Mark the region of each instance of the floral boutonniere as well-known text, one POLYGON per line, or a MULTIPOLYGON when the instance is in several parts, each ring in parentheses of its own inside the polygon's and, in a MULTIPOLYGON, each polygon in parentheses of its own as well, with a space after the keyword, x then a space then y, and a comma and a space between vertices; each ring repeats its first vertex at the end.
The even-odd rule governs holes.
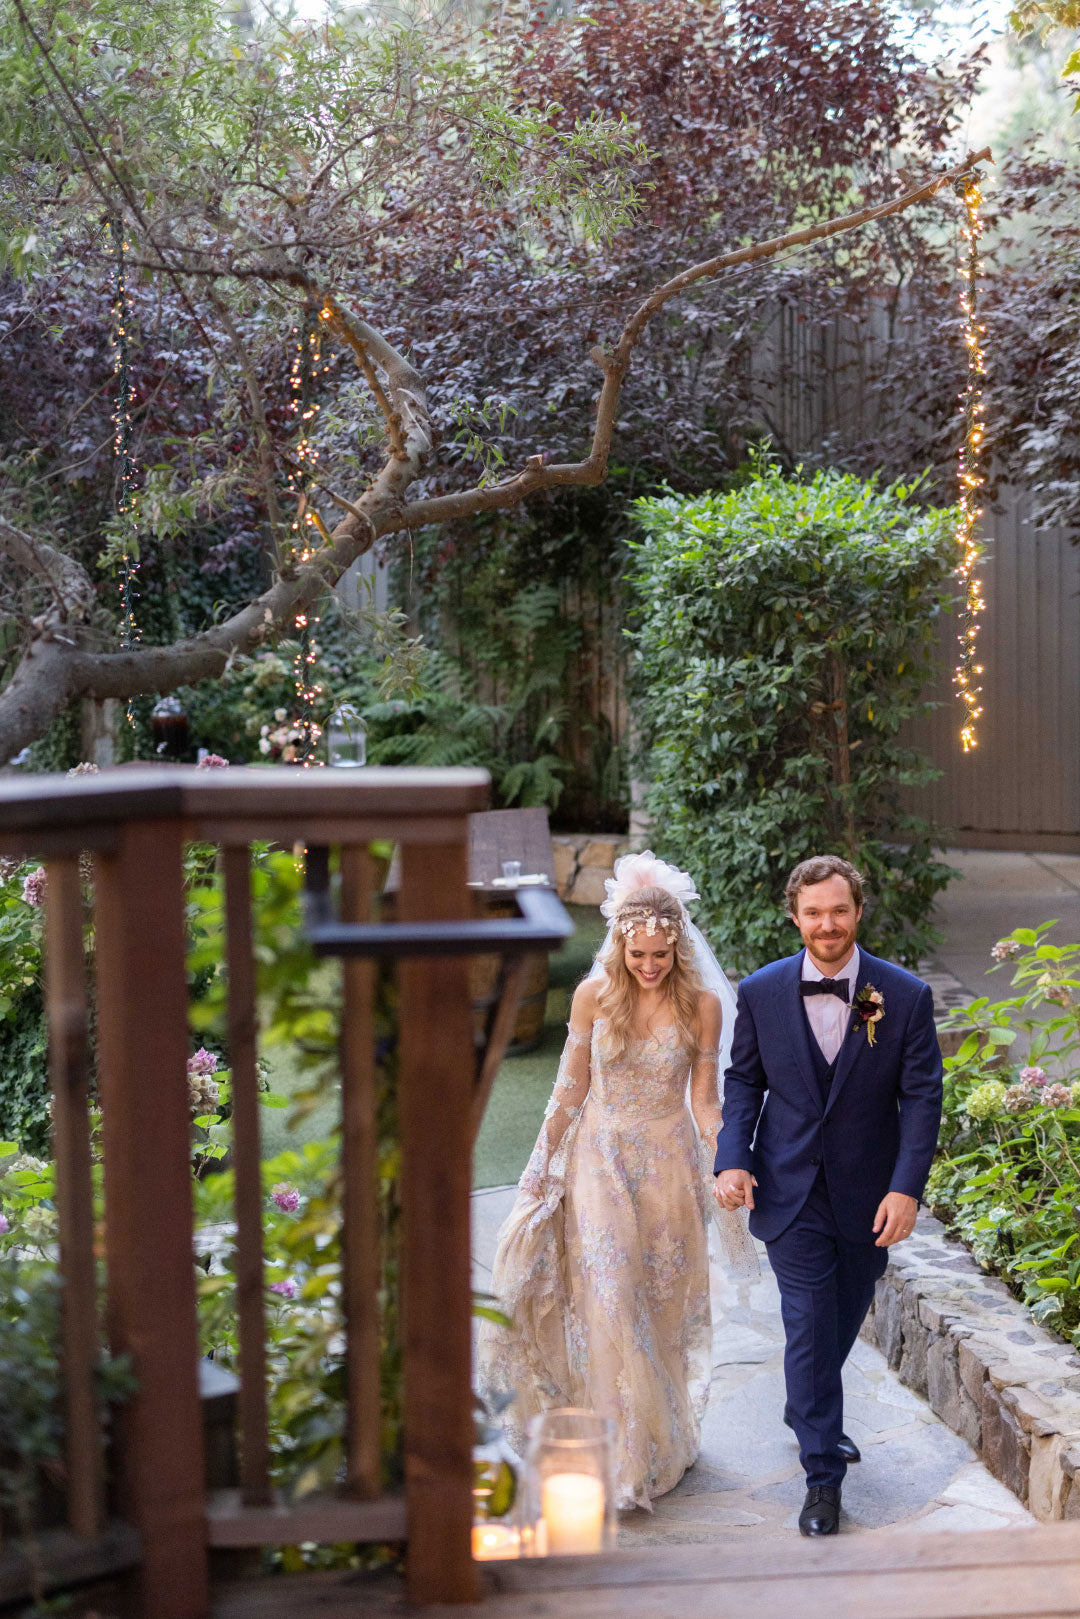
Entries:
POLYGON ((869 982, 860 989, 855 998, 852 1009, 860 1024, 866 1028, 868 1043, 871 1047, 875 1042, 875 1034, 874 1025, 884 1017, 884 995, 869 982))

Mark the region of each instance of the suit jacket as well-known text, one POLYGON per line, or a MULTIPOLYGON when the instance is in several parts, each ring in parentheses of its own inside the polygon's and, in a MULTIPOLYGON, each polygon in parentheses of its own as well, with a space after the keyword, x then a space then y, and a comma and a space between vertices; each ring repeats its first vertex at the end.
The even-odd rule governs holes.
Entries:
POLYGON ((767 1243, 779 1236, 799 1213, 822 1166, 837 1226, 848 1240, 875 1242, 872 1225, 880 1201, 889 1190, 921 1198, 937 1144, 942 1102, 942 1065, 929 986, 906 970, 871 955, 861 948, 856 993, 867 983, 883 992, 885 1016, 875 1024, 874 1046, 854 1015, 838 1057, 827 1100, 823 1102, 808 1043, 814 1038, 802 1009, 800 985, 804 951, 760 969, 741 983, 730 1061, 725 1078, 722 1128, 718 1137, 714 1171, 749 1169, 758 1181, 749 1229, 767 1243))

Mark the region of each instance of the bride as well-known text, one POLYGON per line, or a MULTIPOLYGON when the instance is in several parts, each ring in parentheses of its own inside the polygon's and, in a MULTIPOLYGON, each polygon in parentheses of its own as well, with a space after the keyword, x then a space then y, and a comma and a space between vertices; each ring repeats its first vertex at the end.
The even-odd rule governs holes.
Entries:
POLYGON ((685 906, 698 897, 691 878, 647 852, 618 860, 602 910, 610 925, 591 972, 574 993, 566 1045, 540 1135, 519 1185, 519 1194, 499 1237, 491 1284, 513 1327, 482 1323, 477 1349, 480 1393, 495 1401, 514 1391, 506 1432, 515 1449, 524 1454, 526 1424, 539 1411, 572 1404, 614 1419, 616 1505, 649 1507, 652 1499, 671 1489, 697 1457, 713 1352, 706 1222, 716 1215, 730 1263, 742 1275, 756 1272, 757 1260, 741 1216, 718 1211, 712 1196, 712 1158, 721 1119, 718 1073, 730 1047, 735 995, 685 906))

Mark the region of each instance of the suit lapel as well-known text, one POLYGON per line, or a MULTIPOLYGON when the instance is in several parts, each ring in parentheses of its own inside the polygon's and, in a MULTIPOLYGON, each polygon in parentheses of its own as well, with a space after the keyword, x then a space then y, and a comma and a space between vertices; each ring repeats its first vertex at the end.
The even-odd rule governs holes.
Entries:
MULTIPOLYGON (((868 1043, 866 1032, 852 1012, 847 1033, 840 1049, 825 1110, 826 1117, 834 1105, 855 1064, 859 1061, 868 1043)), ((875 961, 867 952, 860 947, 859 956, 859 969, 852 999, 853 1003, 861 989, 873 980, 875 961)))
POLYGON ((821 1096, 809 1045, 809 1035, 807 1021, 803 1011, 800 985, 805 951, 800 951, 789 963, 784 980, 777 990, 777 999, 781 1022, 800 1073, 817 1107, 821 1107, 821 1096))

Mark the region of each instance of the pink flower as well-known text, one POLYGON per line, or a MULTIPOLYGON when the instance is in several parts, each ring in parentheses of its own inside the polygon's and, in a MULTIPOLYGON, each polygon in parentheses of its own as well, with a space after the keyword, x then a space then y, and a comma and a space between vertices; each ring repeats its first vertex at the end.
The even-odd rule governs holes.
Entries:
POLYGON ((1019 1075, 1019 1083, 1031 1087, 1041 1087, 1046 1086, 1048 1077, 1045 1071, 1038 1067, 1025 1067, 1019 1075))
POLYGON ((6 1217, 0 1212, 0 1235, 7 1233, 10 1229, 10 1224, 6 1217))
POLYGON ((1072 1095, 1069 1087, 1059 1083, 1048 1085, 1041 1093, 1040 1099, 1045 1107, 1051 1108, 1068 1107, 1072 1105, 1072 1095))
POLYGON ((42 908, 45 902, 46 882, 46 874, 44 866, 39 866, 35 871, 30 873, 24 880, 22 891, 22 898, 25 903, 36 908, 42 908))
POLYGON ((207 753, 198 761, 197 768, 202 769, 220 768, 229 766, 229 761, 221 756, 213 753, 207 753))
POLYGON ((198 1051, 188 1059, 187 1068, 189 1076, 214 1074, 217 1070, 219 1063, 219 1057, 205 1048, 200 1047, 198 1051))
POLYGON ((997 942, 990 951, 993 960, 1000 962, 1015 958, 1019 954, 1022 947, 1019 942, 1011 939, 1004 939, 997 942))
POLYGON ((272 1189, 271 1196, 278 1208, 283 1212, 297 1212, 299 1205, 299 1191, 285 1183, 277 1183, 272 1189))
POLYGON ((295 1298, 297 1291, 297 1284, 291 1277, 286 1279, 270 1284, 270 1291, 287 1298, 295 1298))

